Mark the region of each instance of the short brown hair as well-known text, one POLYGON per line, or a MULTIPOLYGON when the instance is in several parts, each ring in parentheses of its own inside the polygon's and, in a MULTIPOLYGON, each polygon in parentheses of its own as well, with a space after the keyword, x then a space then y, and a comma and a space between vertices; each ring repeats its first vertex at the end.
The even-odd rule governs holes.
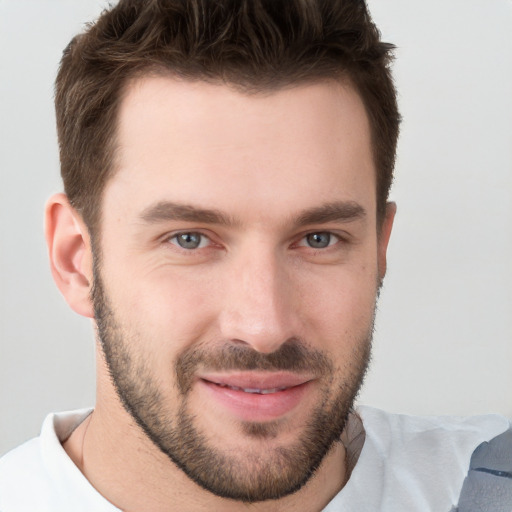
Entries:
POLYGON ((258 92, 321 79, 346 79, 353 85, 364 102, 371 126, 374 158, 377 171, 377 213, 382 219, 392 179, 400 120, 390 68, 393 46, 380 40, 380 34, 370 17, 364 0, 121 0, 115 6, 103 12, 97 21, 73 39, 64 52, 56 82, 56 110, 62 175, 65 189, 71 203, 81 214, 92 233, 99 220, 102 192, 115 167, 114 163, 118 107, 126 86, 133 79, 153 72, 166 73, 186 79, 227 83, 247 92, 258 92))

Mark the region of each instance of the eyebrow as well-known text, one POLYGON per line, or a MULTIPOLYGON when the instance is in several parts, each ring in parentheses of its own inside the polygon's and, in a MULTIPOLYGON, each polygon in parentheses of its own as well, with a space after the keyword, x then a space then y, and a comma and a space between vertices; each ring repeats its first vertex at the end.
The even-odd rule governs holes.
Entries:
MULTIPOLYGON (((194 206, 167 201, 161 201, 144 209, 140 216, 141 221, 150 224, 169 221, 181 221, 232 226, 241 224, 235 219, 216 209, 207 209, 194 206)), ((328 203, 305 210, 292 220, 293 224, 300 227, 313 224, 332 222, 349 222, 364 218, 367 211, 359 204, 353 201, 338 201, 328 203)))
POLYGON ((327 203, 326 204, 306 210, 300 214, 300 216, 295 221, 298 226, 304 226, 312 224, 316 224, 332 222, 349 222, 365 218, 367 214, 365 208, 358 203, 353 201, 339 201, 335 202, 327 203))
POLYGON ((166 201, 161 201, 143 210, 140 216, 141 220, 149 224, 168 221, 183 221, 223 225, 230 226, 235 224, 234 220, 218 210, 199 208, 194 206, 166 201))

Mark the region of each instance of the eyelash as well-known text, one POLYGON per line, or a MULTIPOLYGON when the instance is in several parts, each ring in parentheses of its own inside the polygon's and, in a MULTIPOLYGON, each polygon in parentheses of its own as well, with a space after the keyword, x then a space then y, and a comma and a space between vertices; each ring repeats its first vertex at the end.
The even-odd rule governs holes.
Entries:
POLYGON ((200 249, 202 249, 209 246, 212 242, 211 238, 203 233, 195 231, 184 231, 175 234, 166 239, 166 241, 176 246, 180 249, 185 251, 190 252, 200 249), (199 246, 196 247, 188 248, 181 246, 178 241, 179 237, 186 236, 184 235, 195 236, 200 238, 199 246), (205 242, 209 242, 205 247, 204 242, 205 242))
MULTIPOLYGON (((211 238, 207 235, 198 231, 183 231, 174 234, 166 239, 165 241, 175 246, 180 250, 191 253, 200 249, 204 249, 213 244, 211 238), (178 242, 178 238, 186 235, 192 237, 196 236, 200 238, 199 243, 196 247, 184 247, 178 242)), ((313 231, 303 234, 300 238, 298 242, 292 245, 299 247, 305 247, 317 251, 323 251, 345 240, 341 236, 329 231, 313 231), (329 238, 328 243, 325 247, 314 247, 308 244, 307 239, 315 235, 328 235, 329 238)))
POLYGON ((335 245, 343 239, 338 235, 329 231, 314 231, 306 234, 302 236, 296 246, 303 247, 307 247, 314 250, 324 250, 335 245), (328 244, 324 247, 314 247, 310 245, 306 245, 307 243, 303 243, 310 237, 316 236, 314 235, 321 236, 326 235, 329 237, 328 244))

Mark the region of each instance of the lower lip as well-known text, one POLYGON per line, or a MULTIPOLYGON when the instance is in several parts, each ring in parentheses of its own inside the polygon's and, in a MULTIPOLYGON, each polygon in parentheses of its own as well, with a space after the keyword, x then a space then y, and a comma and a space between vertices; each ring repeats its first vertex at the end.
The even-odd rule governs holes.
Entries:
POLYGON ((312 386, 310 381, 284 390, 273 393, 265 394, 251 393, 220 386, 205 380, 201 380, 197 382, 203 390, 219 404, 243 421, 250 422, 262 422, 275 420, 281 418, 297 406, 301 401, 308 387, 312 386))

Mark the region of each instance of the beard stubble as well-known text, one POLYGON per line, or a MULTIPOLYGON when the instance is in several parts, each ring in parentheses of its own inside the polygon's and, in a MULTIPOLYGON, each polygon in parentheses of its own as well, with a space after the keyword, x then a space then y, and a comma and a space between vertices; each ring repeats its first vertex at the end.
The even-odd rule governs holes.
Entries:
POLYGON ((368 334, 356 343, 354 352, 342 368, 336 368, 325 354, 308 346, 299 339, 289 339, 276 351, 270 354, 259 353, 248 346, 226 342, 211 349, 191 347, 182 352, 175 362, 174 371, 180 402, 173 412, 169 410, 165 392, 157 383, 148 359, 141 354, 134 354, 131 345, 144 347, 144 339, 120 324, 101 278, 97 258, 94 267, 94 284, 92 293, 98 337, 113 385, 123 406, 149 439, 178 467, 193 481, 216 496, 249 503, 282 498, 299 490, 314 474, 329 451, 340 438, 355 399, 364 379, 370 359, 373 322, 368 327, 368 334), (227 370, 310 371, 323 380, 320 394, 321 399, 293 444, 279 446, 269 452, 264 441, 277 437, 280 429, 279 420, 267 422, 242 422, 240 430, 242 435, 254 442, 259 439, 261 447, 238 453, 214 447, 206 432, 200 431, 196 417, 189 408, 189 397, 193 387, 194 378, 199 368, 223 371, 227 370))

